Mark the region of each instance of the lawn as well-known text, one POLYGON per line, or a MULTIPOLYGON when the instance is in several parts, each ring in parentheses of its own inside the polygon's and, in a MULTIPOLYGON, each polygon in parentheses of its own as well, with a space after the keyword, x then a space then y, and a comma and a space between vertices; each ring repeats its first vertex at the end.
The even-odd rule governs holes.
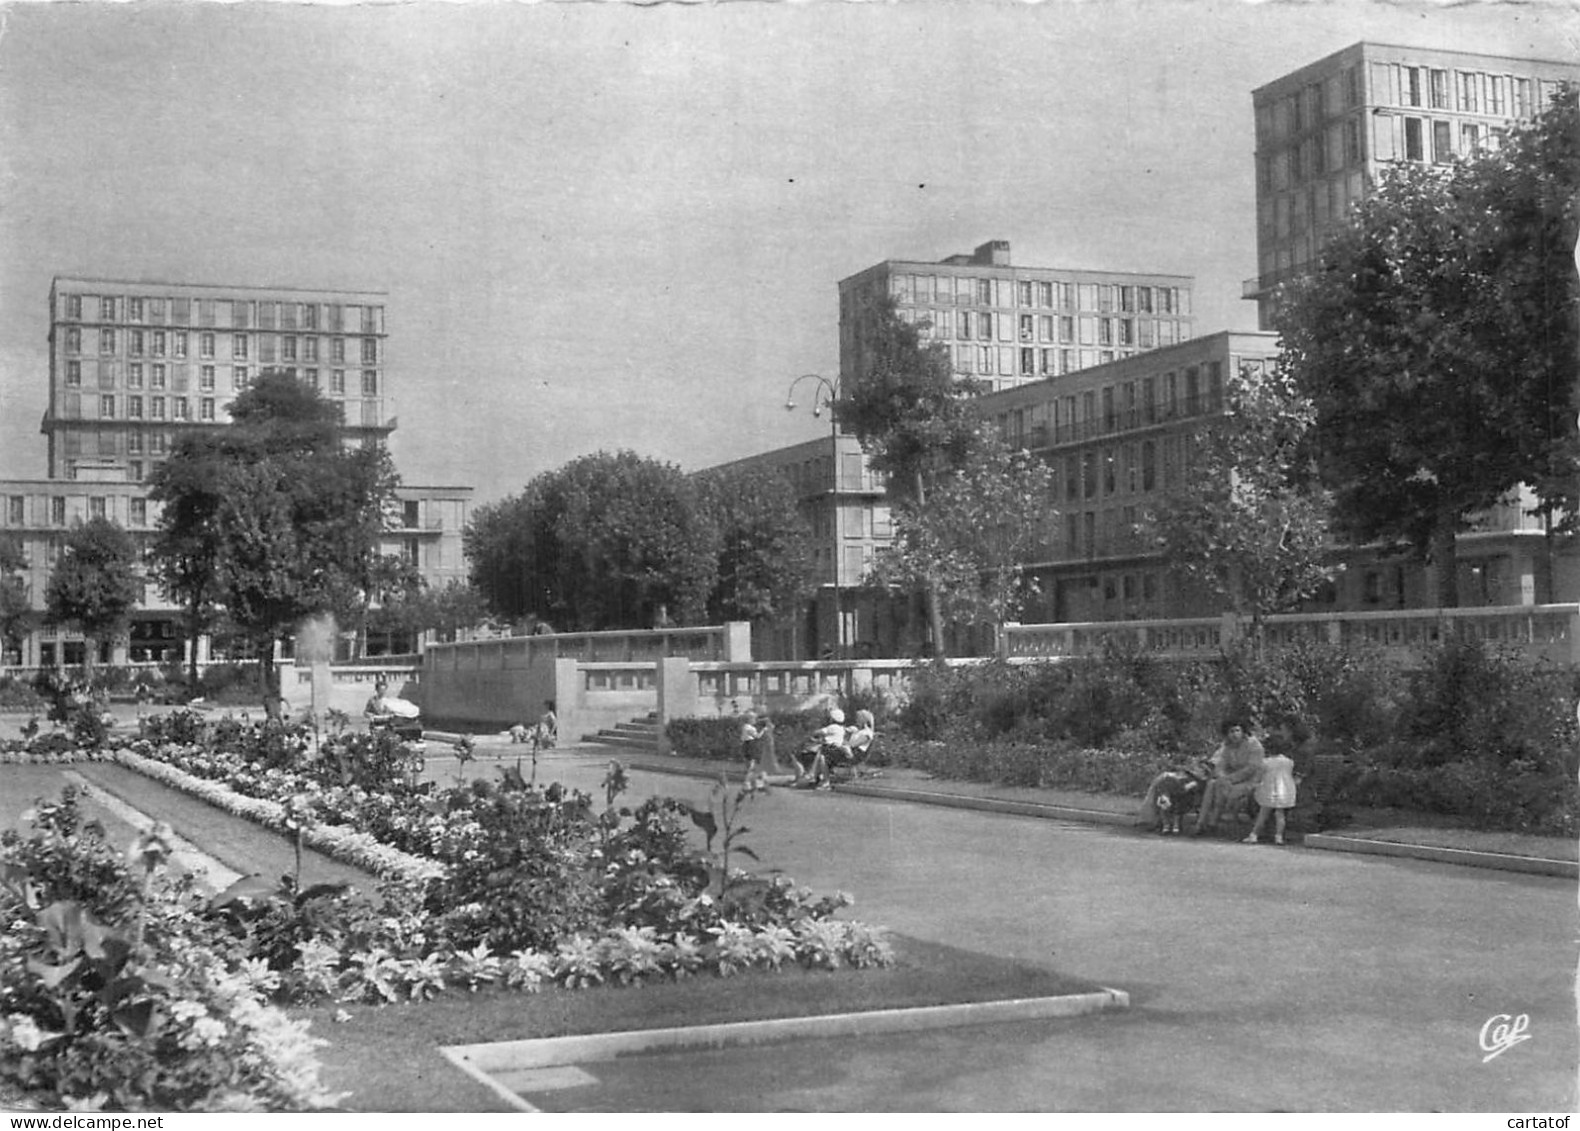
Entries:
MULTIPOLYGON (((120 766, 102 762, 81 762, 69 765, 0 765, 0 828, 20 826, 27 831, 19 816, 37 797, 58 798, 68 770, 77 773, 92 786, 114 794, 139 811, 170 824, 176 833, 242 876, 257 873, 271 880, 294 870, 294 850, 287 838, 120 766)), ((370 895, 376 892, 378 880, 367 872, 306 849, 303 854, 303 883, 345 882, 370 895)), ((104 821, 111 845, 129 845, 136 835, 133 829, 89 802, 88 815, 104 821)))
MULTIPOLYGON (((22 817, 39 800, 58 801, 63 787, 67 782, 63 770, 82 770, 85 766, 34 765, 0 764, 0 830, 15 828, 24 834, 29 832, 31 823, 22 817)), ((138 834, 135 829, 90 799, 81 807, 85 820, 96 820, 103 824, 109 844, 122 847, 129 846, 138 834)))
POLYGON ((720 1023, 1092 992, 1099 987, 1038 967, 904 937, 894 937, 897 964, 885 969, 752 973, 726 978, 712 976, 633 987, 605 986, 577 991, 552 986, 536 994, 508 990, 450 993, 423 1004, 349 1007, 350 1021, 337 1022, 335 1005, 296 1012, 313 1020, 313 1033, 332 1042, 320 1052, 326 1084, 333 1090, 352 1092, 344 1104, 350 1110, 479 1112, 512 1110, 490 1091, 448 1063, 438 1052, 439 1046, 687 1025, 720 1023))

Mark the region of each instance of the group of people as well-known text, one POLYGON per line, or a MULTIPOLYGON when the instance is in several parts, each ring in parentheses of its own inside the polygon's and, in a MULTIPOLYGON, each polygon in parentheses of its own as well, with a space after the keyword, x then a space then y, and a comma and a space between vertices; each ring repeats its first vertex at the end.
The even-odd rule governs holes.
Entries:
MULTIPOLYGON (((1270 756, 1242 719, 1231 718, 1222 725, 1223 740, 1210 758, 1210 768, 1192 835, 1217 830, 1225 818, 1251 800, 1259 807, 1250 832, 1243 843, 1257 844, 1271 814, 1274 823, 1274 844, 1284 845, 1287 815, 1297 802, 1297 788, 1293 758, 1281 751, 1270 756)), ((1168 774, 1160 774, 1152 783, 1142 804, 1143 817, 1156 816, 1158 794, 1168 774)))
POLYGON ((557 717, 553 700, 545 700, 544 705, 545 709, 536 725, 529 728, 524 722, 516 724, 509 728, 508 734, 512 743, 530 743, 535 750, 550 748, 557 744, 557 717))
MULTIPOLYGON (((833 773, 848 766, 854 766, 864 759, 875 737, 875 720, 871 711, 862 709, 855 712, 853 725, 847 727, 844 712, 838 708, 830 708, 825 726, 814 731, 802 748, 789 757, 796 770, 792 786, 826 790, 832 788, 833 773)), ((755 711, 749 710, 743 717, 740 732, 740 747, 748 784, 755 788, 766 788, 767 774, 763 767, 764 759, 762 755, 764 742, 772 743, 772 720, 760 719, 755 711)))

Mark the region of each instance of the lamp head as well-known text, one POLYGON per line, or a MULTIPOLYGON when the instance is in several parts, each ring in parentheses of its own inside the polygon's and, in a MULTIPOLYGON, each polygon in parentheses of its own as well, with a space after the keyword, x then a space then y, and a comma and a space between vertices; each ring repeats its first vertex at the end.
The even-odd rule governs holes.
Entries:
POLYGON ((786 411, 792 411, 797 407, 795 402, 792 400, 787 400, 783 406, 786 411))

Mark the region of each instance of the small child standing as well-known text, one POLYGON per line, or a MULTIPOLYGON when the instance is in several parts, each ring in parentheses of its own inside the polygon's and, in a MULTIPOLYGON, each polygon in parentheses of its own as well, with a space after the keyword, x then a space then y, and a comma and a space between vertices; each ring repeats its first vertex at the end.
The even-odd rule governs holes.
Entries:
POLYGON ((1260 778, 1254 794, 1259 809, 1250 834, 1243 843, 1256 844, 1270 811, 1274 814, 1275 827, 1274 840, 1275 845, 1283 845, 1287 811, 1295 806, 1297 788, 1294 773, 1294 762, 1286 753, 1278 752, 1264 759, 1260 778))
POLYGON ((761 771, 757 750, 759 741, 772 731, 772 720, 764 720, 761 727, 757 726, 758 716, 755 711, 749 710, 744 716, 740 731, 740 745, 741 755, 745 765, 745 779, 748 789, 761 790, 767 787, 766 775, 761 771))

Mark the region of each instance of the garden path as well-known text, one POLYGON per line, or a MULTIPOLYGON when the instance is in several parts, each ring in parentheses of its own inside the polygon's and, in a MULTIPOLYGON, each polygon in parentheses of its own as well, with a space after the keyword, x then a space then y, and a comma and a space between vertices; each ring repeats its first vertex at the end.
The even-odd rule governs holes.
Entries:
MULTIPOLYGON (((851 914, 917 937, 1040 964, 1131 992, 1131 1011, 1026 1029, 973 1031, 970 1056, 927 1058, 932 1071, 901 1081, 865 1069, 862 1049, 821 1050, 824 1079, 844 1079, 847 1091, 820 1095, 815 1105, 863 1111, 894 1107, 896 1087, 912 1110, 1574 1110, 1580 1049, 1574 1002, 1576 908, 1573 882, 1430 863, 1213 841, 1138 836, 1122 829, 890 802, 856 796, 775 789, 747 807, 748 843, 771 864, 818 890, 847 889, 858 897, 851 914), (1528 1015, 1531 1039, 1484 1062, 1483 1028, 1498 1014, 1528 1015)), ((545 755, 538 774, 600 795, 608 751, 572 748, 545 755)), ((705 803, 708 782, 635 771, 632 795, 670 794, 705 803)), ((763 1108, 806 1106, 806 1098, 768 1094, 763 1108)), ((478 772, 493 776, 486 739, 478 772)))

